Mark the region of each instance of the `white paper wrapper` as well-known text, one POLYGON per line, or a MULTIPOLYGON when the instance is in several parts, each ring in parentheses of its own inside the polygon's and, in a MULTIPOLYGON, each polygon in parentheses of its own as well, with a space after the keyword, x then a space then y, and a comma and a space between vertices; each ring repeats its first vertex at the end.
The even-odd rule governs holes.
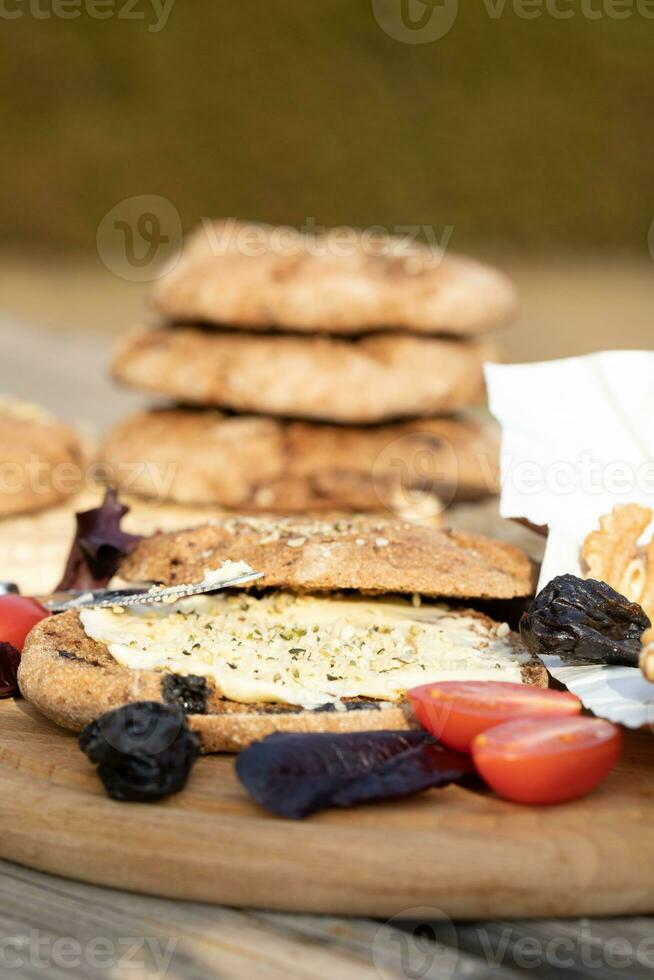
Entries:
MULTIPOLYGON (((503 517, 523 517, 537 525, 548 525, 550 530, 539 582, 540 589, 556 575, 568 572, 581 576, 580 551, 585 537, 616 504, 636 502, 654 509, 654 351, 620 351, 598 353, 576 358, 521 365, 485 365, 490 408, 502 427, 500 512, 503 517)), ((545 662, 552 675, 567 686, 596 714, 633 728, 654 723, 654 689, 637 668, 582 666, 564 666, 558 657, 546 657, 545 662)))

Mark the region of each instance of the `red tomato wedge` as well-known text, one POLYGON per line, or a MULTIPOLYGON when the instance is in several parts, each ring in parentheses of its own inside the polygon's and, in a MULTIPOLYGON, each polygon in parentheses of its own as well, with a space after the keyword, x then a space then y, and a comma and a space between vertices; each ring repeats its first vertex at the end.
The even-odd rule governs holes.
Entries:
POLYGON ((620 729, 606 720, 586 717, 561 717, 546 719, 523 719, 505 723, 477 736, 472 745, 473 760, 480 775, 497 794, 516 803, 549 805, 575 799, 591 791, 607 776, 619 757, 622 741, 620 729))
POLYGON ((27 635, 35 625, 49 614, 45 608, 32 598, 12 594, 0 596, 0 642, 7 642, 21 652, 27 635))
POLYGON ((449 747, 462 751, 470 751, 472 741, 476 735, 499 724, 521 717, 548 717, 580 714, 581 702, 573 694, 515 683, 487 681, 448 681, 426 684, 408 691, 408 696, 420 725, 449 747))

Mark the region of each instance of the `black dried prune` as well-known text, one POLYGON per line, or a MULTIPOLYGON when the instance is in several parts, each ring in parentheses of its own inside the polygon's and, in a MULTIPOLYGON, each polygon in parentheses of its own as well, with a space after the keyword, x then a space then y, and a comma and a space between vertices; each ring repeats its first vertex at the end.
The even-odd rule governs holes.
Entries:
POLYGON ((110 797, 114 799, 147 802, 161 799, 181 790, 199 753, 200 743, 198 736, 189 730, 185 714, 181 708, 150 701, 131 703, 105 713, 86 727, 78 739, 80 747, 92 762, 98 764, 98 773, 110 797))
POLYGON ((520 620, 520 633, 525 646, 532 652, 539 655, 552 654, 602 664, 637 666, 643 632, 652 624, 639 604, 630 601, 603 582, 567 574, 553 578, 536 597, 520 620))
POLYGON ((165 703, 180 706, 187 714, 206 714, 208 690, 206 677, 195 675, 165 674, 162 683, 162 695, 165 703))

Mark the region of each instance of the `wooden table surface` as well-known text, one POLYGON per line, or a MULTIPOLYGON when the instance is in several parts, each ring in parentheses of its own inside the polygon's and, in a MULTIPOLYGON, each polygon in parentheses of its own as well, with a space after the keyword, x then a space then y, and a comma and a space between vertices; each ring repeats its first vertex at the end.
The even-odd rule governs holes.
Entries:
MULTIPOLYGON (((372 920, 258 912, 160 899, 82 884, 0 861, 0 977, 41 978, 122 978, 165 977, 175 980, 198 980, 209 977, 284 980, 288 978, 372 978, 410 980, 477 980, 491 976, 504 980, 527 975, 539 980, 559 977, 634 980, 651 976, 654 968, 654 918, 506 921, 451 923, 435 909, 406 910, 414 919, 384 923, 372 920)), ((102 376, 99 360, 105 344, 79 336, 39 338, 40 357, 35 371, 33 338, 26 327, 4 322, 0 333, 13 352, 7 365, 0 364, 0 388, 41 401, 69 416, 98 404, 88 390, 89 371, 79 370, 81 364, 94 367, 93 375, 102 376)), ((117 394, 113 392, 106 410, 89 421, 100 425, 116 414, 117 394)), ((487 519, 480 513, 463 515, 462 523, 487 529, 487 519)), ((401 875, 403 869, 389 866, 389 875, 401 875)), ((519 532, 508 526, 506 530, 514 538, 519 532)))
POLYGON ((501 980, 527 975, 540 980, 557 977, 638 980, 651 977, 654 966, 654 920, 647 918, 590 920, 502 921, 452 924, 448 919, 428 919, 426 909, 416 921, 381 923, 374 920, 279 914, 157 899, 77 883, 0 861, 0 976, 26 978, 101 978, 166 977, 172 980, 201 980, 208 977, 278 980, 297 978, 348 980, 371 978, 410 980, 482 980, 492 975, 501 980))

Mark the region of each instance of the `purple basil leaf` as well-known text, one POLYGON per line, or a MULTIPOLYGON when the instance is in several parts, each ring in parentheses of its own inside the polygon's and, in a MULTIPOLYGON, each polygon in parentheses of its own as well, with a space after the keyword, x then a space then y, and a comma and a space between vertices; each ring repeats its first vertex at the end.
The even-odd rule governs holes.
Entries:
POLYGON ((363 803, 403 796, 464 779, 474 771, 468 756, 441 746, 430 734, 420 731, 374 731, 342 734, 322 733, 310 734, 276 733, 250 746, 236 758, 236 773, 242 784, 255 801, 276 814, 297 819, 330 806, 348 807, 363 803))
POLYGON ((20 653, 12 644, 5 642, 0 642, 0 698, 7 698, 18 694, 17 672, 20 661, 20 653))
POLYGON ((122 531, 119 524, 129 508, 119 503, 115 490, 109 488, 100 507, 76 514, 77 528, 62 580, 56 590, 100 588, 106 586, 117 570, 121 559, 133 550, 141 538, 122 531))

